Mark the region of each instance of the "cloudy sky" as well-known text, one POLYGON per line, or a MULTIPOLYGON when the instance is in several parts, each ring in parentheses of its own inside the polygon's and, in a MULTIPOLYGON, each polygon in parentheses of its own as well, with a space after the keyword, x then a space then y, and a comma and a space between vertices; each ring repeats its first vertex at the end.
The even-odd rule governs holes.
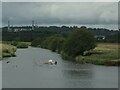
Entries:
POLYGON ((2 5, 2 24, 6 26, 9 19, 12 25, 30 25, 32 20, 36 20, 34 21, 39 25, 87 25, 95 25, 93 24, 102 25, 117 25, 118 21, 118 3, 116 2, 55 2, 57 3, 49 2, 3 2, 2 5))

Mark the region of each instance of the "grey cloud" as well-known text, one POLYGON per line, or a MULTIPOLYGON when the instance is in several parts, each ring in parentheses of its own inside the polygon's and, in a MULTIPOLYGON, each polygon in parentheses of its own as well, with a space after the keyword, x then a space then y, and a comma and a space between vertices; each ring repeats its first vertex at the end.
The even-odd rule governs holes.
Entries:
POLYGON ((118 20, 118 10, 117 1, 116 3, 110 2, 98 2, 88 2, 84 3, 82 2, 70 3, 66 2, 68 3, 63 2, 61 3, 55 2, 57 3, 48 2, 50 3, 41 2, 37 3, 19 2, 20 3, 16 2, 11 3, 9 2, 4 2, 3 5, 2 13, 3 15, 3 24, 6 24, 8 20, 10 20, 15 24, 30 24, 32 20, 34 20, 38 22, 40 24, 117 24, 118 20))

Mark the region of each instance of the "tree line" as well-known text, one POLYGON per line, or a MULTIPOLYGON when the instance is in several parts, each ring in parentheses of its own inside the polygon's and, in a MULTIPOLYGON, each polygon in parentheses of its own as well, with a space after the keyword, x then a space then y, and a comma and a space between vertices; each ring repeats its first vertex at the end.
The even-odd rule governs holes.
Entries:
POLYGON ((21 41, 30 42, 34 40, 35 39, 39 38, 43 38, 51 36, 56 34, 60 34, 64 36, 65 37, 66 37, 70 34, 69 33, 76 31, 75 30, 84 28, 85 29, 92 32, 93 33, 95 34, 93 35, 99 35, 97 36, 101 35, 105 36, 105 37, 104 41, 103 39, 98 40, 100 39, 96 39, 97 42, 103 42, 118 43, 116 42, 120 43, 120 40, 118 39, 120 36, 120 30, 118 31, 105 29, 103 28, 88 28, 84 26, 80 27, 75 26, 71 27, 63 26, 59 27, 57 26, 41 27, 43 26, 34 28, 34 31, 33 29, 32 31, 30 26, 24 26, 22 27, 11 27, 11 28, 10 32, 7 27, 3 27, 2 30, 2 37, 3 41, 21 41), (18 29, 18 31, 15 31, 15 29, 18 29), (25 29, 23 30, 20 29, 25 29), (22 31, 19 31, 20 30, 22 31))

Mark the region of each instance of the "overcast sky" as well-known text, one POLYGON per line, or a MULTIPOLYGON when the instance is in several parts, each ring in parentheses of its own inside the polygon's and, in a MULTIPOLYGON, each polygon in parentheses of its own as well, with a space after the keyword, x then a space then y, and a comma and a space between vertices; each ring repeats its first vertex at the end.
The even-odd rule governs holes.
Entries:
POLYGON ((42 25, 56 25, 54 24, 61 25, 76 25, 93 24, 101 24, 106 25, 117 24, 118 22, 118 3, 116 2, 79 2, 74 2, 76 3, 70 2, 55 2, 57 3, 49 2, 35 2, 37 3, 31 2, 3 2, 2 5, 2 17, 3 21, 2 24, 4 25, 8 24, 7 23, 9 19, 13 25, 30 25, 32 20, 35 20, 37 24, 42 25))

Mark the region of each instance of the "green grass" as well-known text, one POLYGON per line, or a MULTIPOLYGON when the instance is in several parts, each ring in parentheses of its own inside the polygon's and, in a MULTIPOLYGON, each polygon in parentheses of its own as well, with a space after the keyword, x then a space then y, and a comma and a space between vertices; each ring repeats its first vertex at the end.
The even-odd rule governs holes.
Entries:
POLYGON ((105 44, 101 43, 103 44, 98 44, 96 48, 94 50, 90 51, 92 53, 93 51, 93 54, 86 56, 77 56, 76 58, 76 62, 83 63, 90 63, 98 65, 110 65, 115 66, 120 65, 120 56, 117 54, 120 52, 119 45, 117 44, 107 44, 109 43, 105 44))
POLYGON ((29 48, 27 47, 31 45, 31 42, 23 42, 11 41, 3 41, 4 44, 10 44, 17 47, 18 48, 29 48))
POLYGON ((26 43, 22 42, 18 42, 16 46, 18 48, 28 48, 29 45, 26 43))
POLYGON ((18 48, 28 48, 29 45, 30 47, 30 43, 28 42, 18 42, 14 41, 9 44, 16 46, 18 48))

